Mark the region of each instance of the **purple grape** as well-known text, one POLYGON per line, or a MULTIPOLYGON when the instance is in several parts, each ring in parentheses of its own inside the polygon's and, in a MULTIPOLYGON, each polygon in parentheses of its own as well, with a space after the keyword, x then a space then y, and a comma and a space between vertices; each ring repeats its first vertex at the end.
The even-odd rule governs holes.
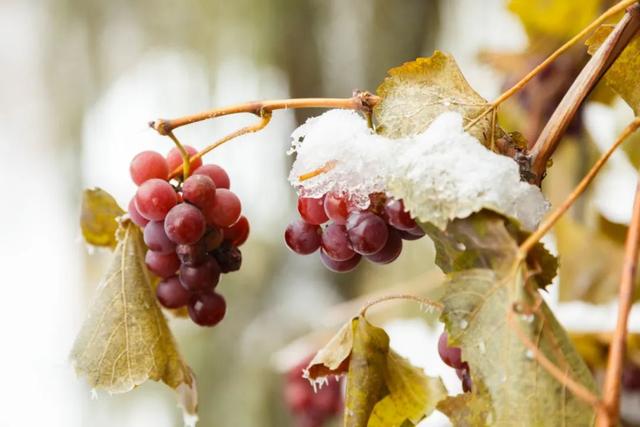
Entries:
POLYGON ((378 252, 372 255, 367 255, 366 258, 370 261, 380 264, 388 264, 392 262, 399 257, 402 250, 402 240, 400 236, 400 233, 391 227, 389 227, 389 233, 388 237, 387 242, 383 248, 378 252))
POLYGON ((190 292, 181 285, 177 276, 174 276, 161 281, 156 288, 156 296, 159 301, 164 307, 172 309, 183 307, 189 302, 190 296, 190 292))
POLYGON ((174 252, 176 246, 174 242, 170 240, 165 231, 163 221, 151 221, 145 226, 143 235, 146 246, 151 250, 165 255, 174 252))
POLYGON ((197 242, 204 234, 206 226, 204 217, 201 211, 196 207, 186 203, 181 203, 170 210, 165 218, 164 227, 167 236, 174 242, 178 244, 192 244, 197 242))
POLYGON ((205 247, 207 252, 210 252, 218 248, 223 243, 224 239, 224 233, 220 228, 216 227, 211 227, 202 238, 205 247))
POLYGON ((212 253, 217 260, 221 273, 227 273, 239 270, 242 263, 242 255, 240 250, 228 241, 224 241, 222 245, 212 253))
POLYGON ((322 239, 322 247, 325 255, 336 261, 346 261, 352 258, 355 253, 351 246, 345 226, 333 223, 326 227, 322 234, 321 241, 322 239))
POLYGON ((445 364, 456 369, 462 369, 464 365, 461 359, 461 349, 456 347, 450 347, 448 344, 448 336, 446 332, 443 332, 440 336, 438 342, 438 351, 441 358, 445 364))
POLYGON ((405 210, 402 200, 392 199, 385 204, 385 211, 387 218, 389 224, 399 230, 403 230, 407 231, 411 230, 415 228, 417 224, 405 210))
POLYGON ((301 219, 297 219, 289 224, 285 232, 285 241, 288 247, 293 251, 301 255, 307 255, 313 253, 320 247, 321 241, 321 228, 317 225, 312 225, 301 219))
POLYGON ((194 292, 201 291, 208 289, 212 289, 218 284, 220 273, 220 269, 216 261, 213 257, 209 256, 207 260, 202 264, 197 266, 193 266, 185 264, 181 264, 179 278, 183 286, 189 290, 194 292))
POLYGON ((224 318, 226 311, 226 302, 222 296, 214 292, 206 292, 198 295, 189 302, 188 309, 190 318, 197 324, 201 326, 214 326, 220 322, 224 318))
POLYGON ((352 258, 344 261, 336 261, 332 259, 324 253, 324 250, 320 250, 320 256, 321 260, 325 267, 334 272, 338 272, 342 273, 352 271, 357 266, 362 256, 356 253, 352 258))
POLYGON ((356 252, 362 255, 370 255, 374 254, 382 249, 386 243, 388 238, 388 230, 387 225, 383 219, 373 213, 366 211, 355 211, 349 214, 346 226, 352 249, 356 252))
POLYGON ((150 271, 159 277, 166 278, 175 275, 180 266, 180 261, 175 253, 164 254, 149 250, 145 256, 145 262, 150 271))

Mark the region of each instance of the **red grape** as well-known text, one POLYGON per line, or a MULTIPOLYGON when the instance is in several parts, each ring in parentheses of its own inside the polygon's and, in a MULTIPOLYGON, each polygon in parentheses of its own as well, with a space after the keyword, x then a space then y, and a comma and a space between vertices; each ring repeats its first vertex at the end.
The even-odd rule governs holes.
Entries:
POLYGON ((298 202, 298 210, 302 218, 307 222, 311 224, 318 225, 325 223, 329 219, 324 209, 324 196, 321 198, 313 198, 299 197, 298 202))
POLYGON ((300 381, 290 381, 285 384, 284 395, 285 403, 290 410, 295 413, 302 412, 312 404, 313 398, 313 390, 307 380, 303 379, 300 381))
POLYGON ((390 227, 389 228, 389 233, 388 237, 387 242, 381 250, 374 254, 365 256, 367 259, 375 263, 382 264, 387 264, 392 262, 397 259, 400 254, 402 250, 402 240, 398 231, 390 227))
POLYGON ((202 209, 214 202, 216 193, 216 187, 213 181, 208 176, 202 175, 192 175, 184 181, 182 188, 182 195, 184 200, 202 209))
MULTIPOLYGON (((180 152, 176 146, 169 151, 167 155, 166 160, 170 172, 174 170, 183 164, 182 156, 180 152)), ((202 159, 198 158, 190 161, 190 170, 193 171, 200 167, 202 164, 202 159)), ((192 146, 184 145, 185 150, 186 150, 190 157, 196 154, 199 151, 192 146)))
POLYGON ((152 151, 143 151, 135 156, 131 162, 130 167, 130 174, 132 179, 136 185, 141 185, 146 181, 153 178, 161 179, 166 181, 168 179, 169 171, 166 159, 159 153, 152 151))
POLYGON ((421 235, 414 234, 410 232, 402 230, 398 230, 398 233, 403 240, 411 241, 416 240, 417 240, 423 237, 424 235, 425 234, 421 235))
POLYGON ((213 257, 209 257, 203 264, 195 266, 184 264, 180 265, 180 272, 179 277, 183 286, 191 291, 201 291, 207 289, 212 289, 218 284, 220 273, 220 269, 216 261, 213 257))
POLYGON ((156 289, 156 295, 158 300, 164 307, 172 309, 179 308, 186 305, 189 301, 190 297, 189 291, 182 286, 179 281, 177 276, 173 276, 160 282, 156 289))
POLYGON ((198 241, 204 234, 206 228, 205 219, 201 211, 197 208, 189 204, 183 203, 172 208, 166 216, 164 224, 165 231, 168 237, 177 244, 192 244, 198 241))
POLYGON ((204 175, 208 176, 212 179, 215 184, 217 188, 230 189, 230 180, 228 175, 225 170, 221 167, 217 165, 213 164, 205 164, 194 170, 193 175, 204 175))
POLYGON ((322 234, 321 240, 322 242, 323 253, 335 261, 346 261, 352 258, 355 253, 351 247, 345 226, 332 223, 326 227, 322 234))
POLYGON ((405 210, 402 200, 390 200, 385 206, 385 210, 388 219, 388 223, 397 229, 402 230, 408 231, 414 229, 417 225, 415 221, 411 218, 410 214, 405 210))
POLYGON ((242 245, 247 239, 249 235, 250 228, 248 220, 245 216, 241 216, 233 225, 223 230, 224 234, 224 239, 230 241, 233 245, 238 247, 242 245))
POLYGON ((293 251, 301 255, 307 255, 313 253, 320 247, 321 241, 321 230, 319 226, 310 224, 301 219, 297 219, 289 224, 285 232, 285 241, 288 247, 293 251))
POLYGON ((363 255, 371 255, 381 250, 387 242, 388 236, 388 230, 387 225, 382 218, 370 212, 364 211, 354 211, 349 215, 346 227, 351 245, 354 251, 363 255))
POLYGON ((201 264, 205 262, 208 257, 206 251, 205 243, 201 240, 191 245, 177 245, 175 250, 178 257, 182 263, 188 265, 193 266, 201 264))
POLYGON ((334 193, 330 193, 325 196, 323 207, 327 217, 337 224, 342 225, 346 224, 347 219, 348 215, 348 203, 346 198, 340 195, 334 193))
POLYGON ((180 261, 177 255, 173 252, 166 254, 159 253, 152 250, 148 250, 145 256, 145 262, 150 271, 159 277, 166 278, 175 275, 180 266, 180 261))
POLYGON ((438 351, 440 356, 444 363, 451 367, 458 369, 462 369, 464 365, 461 359, 461 348, 451 347, 448 344, 448 336, 446 332, 443 332, 440 336, 438 342, 438 351))
POLYGON ((128 212, 131 219, 135 224, 142 228, 150 221, 143 217, 138 211, 135 202, 135 197, 130 200, 128 207, 128 212))
POLYGON ((214 203, 206 207, 203 211, 208 225, 212 226, 227 227, 232 225, 239 219, 241 212, 241 203, 237 196, 229 190, 225 189, 217 189, 214 203))
POLYGON ((166 234, 164 228, 164 223, 161 221, 151 221, 145 226, 143 235, 146 246, 151 250, 165 255, 174 252, 176 245, 166 234))
POLYGON ((135 198, 136 207, 139 213, 146 219, 159 221, 164 219, 167 214, 177 203, 177 197, 174 188, 166 181, 159 179, 150 179, 143 183, 137 190, 135 198))
POLYGON ((330 270, 334 272, 348 272, 353 270, 358 264, 362 256, 356 253, 352 258, 345 261, 336 261, 327 256, 324 252, 324 250, 320 250, 320 257, 323 264, 330 270))
POLYGON ((210 252, 218 248, 222 243, 224 239, 224 235, 222 230, 217 227, 211 227, 206 233, 202 239, 207 252, 210 252))
POLYGON ((226 302, 222 296, 214 292, 209 292, 205 293, 201 293, 189 303, 188 310, 190 318, 197 324, 201 326, 214 326, 220 322, 224 318, 226 311, 226 302))
POLYGON ((213 251, 213 255, 216 259, 218 263, 221 273, 227 273, 239 270, 241 266, 242 260, 242 255, 240 250, 229 242, 225 240, 222 245, 217 249, 213 251))

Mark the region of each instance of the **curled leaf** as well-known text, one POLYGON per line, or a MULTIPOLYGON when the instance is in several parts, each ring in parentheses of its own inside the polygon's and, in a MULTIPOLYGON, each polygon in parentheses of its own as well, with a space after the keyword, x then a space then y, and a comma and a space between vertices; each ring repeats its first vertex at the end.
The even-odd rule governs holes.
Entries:
MULTIPOLYGON (((465 79, 452 56, 437 50, 430 58, 420 58, 389 70, 388 76, 377 89, 377 94, 382 98, 373 111, 378 133, 391 138, 407 137, 421 133, 429 126, 434 119, 444 112, 453 111, 460 113, 466 124, 488 106, 487 101, 474 91, 465 79)), ((487 115, 470 130, 471 134, 486 145, 490 145, 490 140, 492 124, 491 115, 487 115)))
POLYGON ((110 266, 98 288, 95 299, 76 339, 71 352, 71 359, 79 376, 84 376, 92 387, 114 393, 121 393, 129 391, 148 380, 162 381, 178 393, 178 399, 187 414, 194 416, 197 406, 196 384, 191 370, 181 357, 163 314, 156 301, 147 269, 144 263, 144 249, 140 229, 129 221, 124 221, 118 233, 118 243, 110 266))
POLYGON ((383 330, 372 325, 363 317, 357 317, 348 322, 316 356, 310 363, 306 371, 307 378, 313 383, 322 383, 325 376, 347 374, 347 387, 344 425, 348 427, 370 426, 368 427, 414 425, 433 411, 436 405, 446 394, 444 387, 439 379, 427 377, 422 370, 413 366, 406 360, 389 348, 389 338, 383 330))
POLYGON ((125 213, 110 194, 99 188, 88 189, 83 192, 81 211, 80 223, 83 236, 86 241, 94 246, 115 247, 117 242, 116 237, 116 231, 118 228, 117 218, 125 213))

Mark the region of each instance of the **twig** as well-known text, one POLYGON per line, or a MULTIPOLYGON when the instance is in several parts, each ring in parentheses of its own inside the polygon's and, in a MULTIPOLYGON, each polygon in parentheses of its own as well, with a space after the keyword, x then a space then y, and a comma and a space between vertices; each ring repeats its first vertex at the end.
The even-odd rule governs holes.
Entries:
POLYGON ((587 96, 637 32, 640 27, 640 4, 632 5, 582 70, 555 110, 540 134, 531 151, 532 163, 531 169, 536 178, 536 183, 539 184, 543 178, 548 161, 558 145, 568 126, 587 96))
MULTIPOLYGON (((174 143, 179 151, 182 158, 182 173, 183 179, 189 178, 190 171, 191 161, 188 153, 184 147, 173 133, 174 132, 168 132, 167 135, 174 143)), ((180 168, 175 169, 179 170, 180 168)))
POLYGON ((515 332, 518 338, 522 343, 531 353, 534 359, 552 376, 559 382, 573 393, 577 397, 591 405, 600 413, 604 413, 605 409, 601 400, 593 393, 583 385, 574 380, 568 373, 561 370, 541 352, 539 348, 531 341, 516 323, 513 318, 514 312, 512 308, 507 314, 507 323, 511 329, 515 332))
POLYGON ((468 124, 465 126, 465 130, 469 129, 489 113, 520 90, 531 80, 559 57, 589 33, 613 16, 637 2, 637 0, 624 0, 613 6, 601 15, 589 25, 555 51, 541 63, 532 70, 519 81, 493 101, 491 103, 489 107, 484 110, 468 124))
POLYGON ((625 244, 625 252, 619 292, 619 302, 617 323, 610 347, 604 383, 603 394, 604 403, 607 410, 607 416, 598 418, 597 427, 613 426, 618 423, 619 411, 620 387, 625 350, 625 344, 627 336, 627 326, 630 309, 632 304, 640 244, 640 181, 636 189, 633 213, 625 244))
POLYGON ((520 245, 519 252, 520 257, 525 257, 528 252, 551 228, 556 222, 573 204, 576 200, 586 189, 598 173, 615 150, 632 134, 640 127, 640 118, 636 118, 627 126, 608 150, 602 155, 576 187, 559 207, 554 210, 541 224, 534 233, 533 233, 520 245))
POLYGON ((441 311, 443 309, 443 305, 441 303, 424 298, 416 295, 406 294, 396 294, 394 295, 389 295, 383 296, 367 303, 360 311, 360 316, 364 317, 366 315, 366 311, 373 306, 380 303, 392 300, 399 300, 399 299, 416 301, 423 305, 432 307, 436 309, 441 311))
POLYGON ((231 114, 244 113, 250 113, 261 117, 266 113, 270 113, 275 110, 284 109, 309 108, 338 108, 358 110, 367 113, 379 102, 380 98, 366 91, 357 92, 350 98, 306 98, 260 101, 240 104, 219 108, 204 112, 179 118, 164 120, 166 119, 158 119, 149 123, 149 126, 162 135, 167 135, 176 128, 186 125, 231 114))

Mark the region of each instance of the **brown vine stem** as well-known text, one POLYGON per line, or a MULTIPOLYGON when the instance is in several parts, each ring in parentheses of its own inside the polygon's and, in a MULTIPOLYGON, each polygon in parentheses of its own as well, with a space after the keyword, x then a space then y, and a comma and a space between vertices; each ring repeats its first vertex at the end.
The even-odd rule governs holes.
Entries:
POLYGON ((396 294, 394 295, 386 295, 371 301, 366 304, 360 311, 360 316, 364 317, 366 315, 366 311, 373 306, 380 303, 392 300, 411 300, 416 301, 423 305, 432 307, 440 311, 443 309, 443 305, 440 303, 415 295, 407 294, 396 294))
POLYGON ((589 404, 597 410, 598 414, 606 413, 604 403, 592 392, 583 385, 573 379, 568 373, 561 370, 541 352, 539 348, 533 343, 516 323, 513 318, 514 312, 512 308, 507 315, 507 322, 510 328, 515 332, 519 339, 531 353, 534 359, 551 375, 559 382, 565 386, 576 396, 589 404))
POLYGON ((374 106, 380 101, 380 97, 365 91, 361 91, 355 93, 351 98, 305 98, 259 101, 240 104, 219 108, 179 118, 171 119, 158 119, 148 124, 161 135, 168 135, 168 133, 179 127, 190 124, 227 115, 241 113, 250 113, 261 117, 265 114, 276 110, 285 109, 314 108, 338 108, 358 110, 366 113, 371 111, 374 106))
POLYGON ((532 160, 531 172, 536 176, 536 183, 541 184, 549 160, 554 152, 571 121, 590 92, 617 58, 640 28, 640 4, 636 4, 628 8, 624 16, 616 25, 613 30, 587 63, 564 96, 541 132, 530 153, 532 160))
MULTIPOLYGON (((190 171, 191 161, 188 153, 184 147, 173 133, 174 132, 168 132, 167 136, 173 141, 180 153, 182 158, 182 174, 184 180, 189 176, 190 171)), ((181 168, 177 168, 178 171, 181 168)))
POLYGON ((637 0, 624 0, 611 7, 585 28, 555 51, 514 85, 489 104, 491 105, 484 110, 468 124, 464 127, 466 131, 505 101, 523 88, 526 84, 574 45, 592 31, 612 17, 623 11, 628 7, 637 2, 637 0))
POLYGON ((625 252, 619 292, 619 302, 617 323, 610 347, 603 389, 603 398, 607 413, 607 417, 598 417, 597 427, 607 427, 617 425, 619 416, 620 384, 622 373, 622 369, 625 353, 625 346, 627 335, 627 325, 633 297, 640 245, 640 181, 636 189, 633 213, 625 244, 625 252))
POLYGON ((555 209, 525 241, 520 245, 519 252, 519 258, 524 259, 529 251, 552 227, 557 221, 573 204, 584 191, 597 175, 614 151, 632 134, 640 127, 640 116, 628 124, 612 145, 596 162, 585 176, 559 207, 555 209))

